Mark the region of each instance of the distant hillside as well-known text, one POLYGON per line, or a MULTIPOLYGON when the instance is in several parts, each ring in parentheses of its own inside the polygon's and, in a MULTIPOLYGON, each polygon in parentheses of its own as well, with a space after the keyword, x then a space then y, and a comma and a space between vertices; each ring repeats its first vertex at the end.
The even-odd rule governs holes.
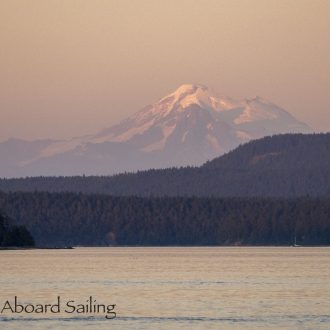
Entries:
POLYGON ((159 170, 151 170, 108 177, 85 176, 75 177, 43 177, 20 179, 6 179, 0 180, 0 190, 7 191, 47 191, 56 192, 65 191, 91 193, 103 193, 115 195, 160 196, 208 196, 227 197, 234 196, 249 197, 253 196, 274 197, 315 196, 330 196, 330 133, 325 134, 289 134, 272 136, 249 142, 226 154, 207 163, 200 167, 174 168, 159 170))

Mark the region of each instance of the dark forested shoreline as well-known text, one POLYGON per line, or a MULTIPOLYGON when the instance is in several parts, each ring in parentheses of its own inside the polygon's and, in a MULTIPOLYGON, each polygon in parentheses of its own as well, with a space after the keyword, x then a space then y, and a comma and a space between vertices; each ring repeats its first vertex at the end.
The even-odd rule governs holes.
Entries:
POLYGON ((172 246, 176 245, 189 246, 254 245, 292 245, 295 237, 299 245, 330 245, 330 198, 313 198, 307 197, 290 199, 278 198, 208 198, 186 197, 152 197, 148 198, 132 197, 115 197, 107 195, 87 195, 79 193, 57 193, 37 192, 31 193, 18 192, 14 193, 0 193, 0 208, 16 221, 16 225, 24 225, 33 235, 38 246, 105 246, 109 245, 148 246, 172 246))
POLYGON ((33 247, 35 243, 33 238, 30 233, 25 226, 21 225, 15 225, 12 220, 7 215, 0 211, 0 249, 6 249, 10 247, 21 247, 19 248, 33 247))

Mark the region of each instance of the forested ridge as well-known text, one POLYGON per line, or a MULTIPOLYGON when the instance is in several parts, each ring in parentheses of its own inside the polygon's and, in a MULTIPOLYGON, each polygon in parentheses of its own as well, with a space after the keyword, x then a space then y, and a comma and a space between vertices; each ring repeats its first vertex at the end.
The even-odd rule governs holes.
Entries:
POLYGON ((296 236, 297 243, 303 245, 330 245, 330 198, 312 198, 308 197, 291 199, 275 198, 213 198, 181 197, 155 197, 151 198, 129 197, 117 197, 106 195, 87 195, 79 193, 57 193, 37 192, 31 193, 17 192, 15 193, 0 193, 0 208, 16 221, 16 225, 24 225, 30 230, 36 240, 38 246, 63 246, 74 245, 95 246, 118 245, 144 246, 205 245, 292 245, 296 236))
POLYGON ((330 196, 330 133, 325 134, 286 134, 263 138, 243 145, 223 156, 215 159, 200 167, 172 168, 160 170, 151 170, 134 173, 126 173, 113 176, 84 176, 62 177, 36 177, 16 179, 0 179, 0 190, 7 191, 28 191, 75 192, 109 194, 120 196, 161 196, 242 197, 287 197, 310 196, 319 197, 330 196))

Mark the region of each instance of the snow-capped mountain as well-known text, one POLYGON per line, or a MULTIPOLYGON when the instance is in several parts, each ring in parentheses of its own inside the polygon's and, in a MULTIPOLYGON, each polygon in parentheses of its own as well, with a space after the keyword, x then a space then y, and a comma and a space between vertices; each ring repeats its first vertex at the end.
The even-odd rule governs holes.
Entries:
POLYGON ((32 141, 10 140, 0 143, 0 176, 53 175, 98 174, 111 174, 126 171, 173 166, 199 165, 232 149, 244 142, 265 136, 281 133, 292 133, 296 132, 307 133, 312 130, 305 124, 300 122, 287 112, 274 104, 259 97, 238 101, 232 99, 228 97, 220 97, 205 86, 194 84, 186 84, 181 86, 175 91, 156 102, 144 108, 118 124, 103 130, 96 134, 72 139, 68 141, 32 141))

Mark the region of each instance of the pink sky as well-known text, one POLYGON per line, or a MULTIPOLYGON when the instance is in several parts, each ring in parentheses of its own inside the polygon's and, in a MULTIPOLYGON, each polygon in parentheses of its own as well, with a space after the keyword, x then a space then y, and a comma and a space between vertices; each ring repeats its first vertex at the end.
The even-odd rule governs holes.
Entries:
POLYGON ((317 130, 330 131, 330 1, 322 0, 266 0, 207 0, 130 1, 87 0, 1 0, 0 8, 0 141, 9 137, 34 138, 64 138, 91 133, 113 124, 172 91, 183 83, 202 83, 223 94, 237 98, 253 97, 259 95, 283 107, 299 119, 306 122, 317 130))

